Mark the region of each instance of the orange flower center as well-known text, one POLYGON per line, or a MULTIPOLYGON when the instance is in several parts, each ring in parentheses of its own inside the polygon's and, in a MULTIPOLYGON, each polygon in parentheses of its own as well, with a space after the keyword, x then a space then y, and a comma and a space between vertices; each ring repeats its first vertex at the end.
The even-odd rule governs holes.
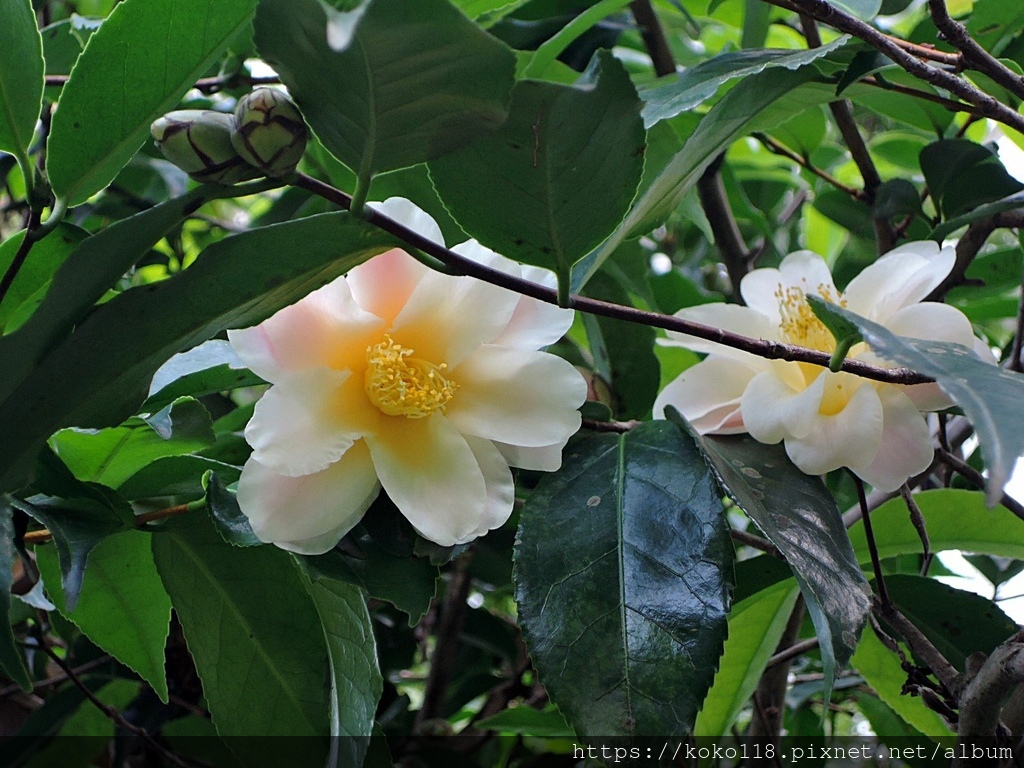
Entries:
POLYGON ((384 341, 368 347, 366 352, 367 366, 364 377, 366 393, 372 403, 385 414, 410 418, 425 418, 438 411, 443 412, 458 386, 444 375, 446 364, 436 365, 428 361, 414 357, 414 351, 395 343, 389 335, 385 335, 384 341))

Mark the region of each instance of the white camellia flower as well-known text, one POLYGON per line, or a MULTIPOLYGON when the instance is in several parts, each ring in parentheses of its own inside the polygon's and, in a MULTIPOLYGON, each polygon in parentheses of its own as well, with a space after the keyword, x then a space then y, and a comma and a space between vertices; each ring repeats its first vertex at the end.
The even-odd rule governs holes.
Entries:
MULTIPOLYGON (((746 432, 762 443, 782 442, 795 465, 808 474, 818 475, 845 466, 878 489, 892 492, 910 477, 926 469, 934 457, 930 434, 920 411, 940 409, 950 404, 935 384, 904 386, 878 382, 810 364, 767 359, 688 335, 671 333, 665 342, 709 354, 705 360, 683 372, 660 393, 653 412, 660 416, 668 404, 674 406, 702 434, 732 434, 746 432)), ((886 254, 856 276, 840 294, 822 257, 806 250, 789 254, 776 269, 757 269, 744 277, 739 288, 747 306, 710 304, 683 309, 676 316, 751 337, 792 344, 832 353, 837 341, 811 310, 805 296, 813 293, 869 319, 904 337, 960 343, 987 357, 991 355, 974 335, 969 321, 958 309, 935 302, 920 303, 949 273, 955 262, 955 250, 926 241, 908 243, 886 254)), ((863 343, 855 345, 847 356, 877 365, 890 366, 863 343)))
MULTIPOLYGON (((329 550, 359 521, 382 487, 421 535, 444 546, 467 542, 506 522, 513 508, 514 486, 510 466, 551 472, 561 465, 561 450, 582 421, 578 410, 586 398, 586 382, 570 363, 539 349, 558 340, 570 326, 573 313, 471 278, 449 276, 431 270, 397 248, 375 257, 255 327, 229 332, 230 342, 248 367, 273 385, 259 402, 244 434, 254 450, 238 484, 238 501, 259 539, 292 551, 313 555, 329 550)), ((552 287, 555 275, 540 268, 522 266, 470 241, 453 248, 456 252, 502 271, 552 287)), ((443 242, 437 223, 407 200, 395 198, 373 207, 433 240, 443 242)))

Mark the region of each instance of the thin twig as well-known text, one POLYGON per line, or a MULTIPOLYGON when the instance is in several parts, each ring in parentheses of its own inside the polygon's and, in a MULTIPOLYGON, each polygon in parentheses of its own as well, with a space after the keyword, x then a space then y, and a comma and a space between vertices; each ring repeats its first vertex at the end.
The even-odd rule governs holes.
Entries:
MULTIPOLYGON (((113 657, 109 655, 103 655, 74 668, 75 674, 82 675, 110 663, 113 657)), ((67 673, 63 673, 34 682, 32 688, 33 692, 57 685, 71 679, 67 673)), ((0 690, 0 700, 22 691, 20 685, 14 684, 0 690)))
POLYGON ((635 20, 645 46, 651 58, 655 72, 659 77, 674 73, 676 69, 675 61, 663 29, 658 18, 651 5, 649 0, 634 0, 630 4, 630 10, 635 20))
POLYGON ((858 82, 866 85, 934 103, 954 113, 965 113, 977 118, 985 117, 982 111, 971 104, 946 98, 931 92, 899 84, 893 83, 876 76, 868 76, 858 82))
POLYGON ((0 303, 5 298, 26 260, 35 241, 31 234, 38 226, 40 222, 40 213, 30 208, 26 215, 25 226, 23 238, 12 260, 0 281, 0 303))
MULTIPOLYGON (((937 459, 949 466, 978 489, 985 490, 986 478, 978 471, 962 460, 951 453, 938 449, 936 453, 937 459)), ((1024 520, 1024 505, 1008 494, 1002 493, 999 501, 1002 506, 1020 518, 1024 520)))
POLYGON ((923 549, 920 576, 927 576, 933 557, 930 542, 924 517, 906 482, 900 487, 900 494, 906 505, 913 525, 919 536, 923 549))
POLYGON ((773 153, 787 158, 840 191, 848 195, 853 199, 861 201, 865 200, 864 191, 845 184, 833 176, 815 166, 804 156, 794 151, 772 137, 762 133, 754 133, 753 137, 773 153))
POLYGON ((602 421, 593 419, 583 418, 581 424, 583 428, 596 432, 609 433, 625 433, 630 431, 642 423, 636 420, 626 421, 602 421))
POLYGON ((1022 351, 1024 351, 1024 272, 1022 272, 1021 291, 1021 299, 1018 308, 1015 333, 1011 349, 1011 353, 1009 361, 1008 369, 1012 371, 1020 372, 1024 371, 1024 360, 1022 360, 1022 351))
POLYGON ((807 652, 818 648, 820 643, 818 638, 814 637, 796 643, 770 657, 765 668, 767 669, 771 668, 781 663, 789 661, 807 652))
POLYGON ((878 602, 875 609, 880 615, 904 640, 914 652, 928 667, 948 692, 955 698, 959 691, 962 683, 960 674, 922 632, 892 604, 883 604, 878 602))
MULTIPOLYGON (((141 527, 147 523, 166 518, 183 514, 195 508, 196 502, 192 502, 137 515, 134 519, 135 527, 141 527)), ((27 532, 24 537, 24 543, 29 544, 41 544, 49 542, 53 537, 52 531, 45 528, 27 532)))
POLYGON ((697 185, 698 197, 715 238, 715 245, 726 268, 730 280, 732 297, 737 303, 743 304, 740 288, 741 280, 750 270, 751 263, 749 251, 730 205, 721 174, 723 153, 709 167, 698 180, 697 185))
POLYGON ((739 543, 759 550, 768 554, 773 557, 784 559, 782 554, 775 545, 766 539, 757 536, 741 530, 730 528, 730 534, 732 539, 739 543))
POLYGON ((950 53, 938 50, 934 46, 914 43, 892 35, 885 35, 896 45, 919 58, 951 66, 958 70, 963 68, 963 58, 961 53, 950 53))
POLYGON ((878 593, 883 605, 889 606, 891 602, 886 586, 870 517, 870 511, 865 494, 863 481, 856 475, 851 472, 856 487, 858 499, 860 505, 866 540, 870 555, 878 593))

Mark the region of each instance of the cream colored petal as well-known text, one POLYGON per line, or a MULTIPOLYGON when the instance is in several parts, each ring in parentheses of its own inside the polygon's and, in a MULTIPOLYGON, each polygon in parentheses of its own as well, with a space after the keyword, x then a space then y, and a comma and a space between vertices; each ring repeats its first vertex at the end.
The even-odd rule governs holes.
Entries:
POLYGON ((461 433, 522 446, 539 447, 565 441, 578 430, 581 419, 578 409, 586 400, 587 384, 580 372, 565 360, 544 352, 483 345, 450 372, 458 388, 445 413, 449 420, 461 433))
MULTIPOLYGON (((526 296, 521 296, 509 322, 493 343, 508 346, 530 349, 538 349, 557 342, 569 329, 573 321, 574 311, 526 296)), ((522 265, 522 278, 532 283, 553 289, 557 288, 557 279, 553 272, 539 267, 522 265)))
POLYGON ((782 286, 784 278, 779 270, 774 268, 761 268, 752 271, 743 277, 740 284, 740 290, 743 300, 748 307, 766 317, 771 324, 778 328, 781 322, 781 316, 779 310, 779 301, 776 291, 782 286))
POLYGON ((348 393, 354 391, 356 397, 361 389, 353 380, 350 372, 316 368, 286 376, 268 390, 258 403, 245 431, 245 438, 253 448, 253 458, 282 475, 299 476, 321 471, 340 459, 362 432, 363 423, 345 417, 350 412, 358 415, 360 403, 346 403, 348 393))
POLYGON ((958 343, 972 349, 976 340, 971 323, 961 311, 949 305, 932 302, 926 302, 906 306, 896 311, 886 323, 887 329, 900 336, 919 339, 958 343))
POLYGON ((717 433, 726 423, 731 424, 732 430, 743 431, 740 409, 740 400, 749 383, 763 368, 749 366, 739 361, 712 354, 702 362, 687 369, 665 387, 655 400, 653 411, 656 418, 665 418, 665 406, 674 406, 700 434, 717 433))
POLYGON ((858 388, 850 399, 845 408, 834 415, 828 416, 815 413, 811 429, 802 437, 788 437, 785 441, 786 451, 795 465, 807 474, 820 475, 843 466, 860 467, 868 465, 874 458, 881 444, 883 428, 883 408, 874 387, 867 385, 858 388))
POLYGON ((409 200, 401 197, 393 197, 380 202, 367 202, 367 207, 384 215, 432 241, 440 245, 445 245, 443 235, 439 226, 432 217, 409 200))
POLYGON ((906 386, 902 388, 904 393, 912 402, 918 411, 939 411, 951 406, 954 402, 941 389, 937 383, 932 382, 923 384, 906 386))
POLYGON ((851 466, 859 476, 879 491, 888 492, 897 490, 908 478, 924 471, 932 462, 934 454, 930 433, 925 420, 914 403, 898 387, 883 385, 878 391, 883 410, 883 427, 881 444, 873 460, 865 467, 851 466))
POLYGON ((530 470, 550 472, 558 470, 561 465, 564 442, 559 442, 548 446, 532 447, 525 447, 506 444, 493 440, 495 446, 500 452, 510 466, 530 470))
POLYGON ((271 383, 275 383, 289 373, 315 367, 349 368, 353 358, 365 354, 365 340, 383 326, 381 320, 363 309, 356 303, 344 278, 340 278, 311 293, 297 303, 283 309, 255 327, 228 331, 228 338, 242 361, 255 373, 271 383))
POLYGON ((451 546, 463 540, 477 530, 488 513, 488 487, 478 460, 466 440, 443 415, 437 414, 427 419, 409 419, 394 416, 391 428, 366 437, 380 482, 400 511, 424 537, 443 546, 451 546))
POLYGON ((741 406, 743 421, 749 432, 759 442, 774 444, 785 438, 807 436, 816 423, 828 372, 820 374, 809 387, 801 389, 792 387, 785 366, 793 364, 774 362, 769 369, 755 376, 745 390, 741 400, 741 406))
POLYGON ((802 250, 791 253, 784 258, 778 269, 767 268, 755 270, 744 277, 741 283, 741 293, 747 305, 770 319, 775 326, 781 323, 778 292, 794 288, 798 289, 804 293, 837 296, 830 272, 822 256, 810 251, 802 250))
MULTIPOLYGON (((764 339, 774 341, 780 341, 778 323, 774 323, 763 314, 749 307, 719 303, 711 303, 682 309, 675 313, 676 317, 756 339, 764 339)), ((753 361, 762 359, 748 353, 712 341, 708 341, 691 335, 668 331, 668 338, 661 341, 664 345, 685 347, 697 352, 711 353, 747 362, 753 366, 753 361)))
POLYGON ((955 250, 950 247, 940 249, 932 240, 907 243, 891 251, 866 268, 850 282, 843 295, 847 309, 885 325, 897 310, 922 300, 948 275, 955 261, 955 250))
POLYGON ((238 503, 257 536, 263 541, 277 544, 283 548, 308 554, 323 553, 335 545, 361 518, 378 493, 379 486, 366 442, 358 441, 339 460, 320 472, 298 477, 281 475, 252 458, 245 465, 238 486, 238 503))
POLYGON ((472 437, 466 437, 467 442, 478 462, 485 481, 487 496, 487 503, 483 516, 475 530, 462 538, 458 543, 466 543, 504 524, 510 516, 513 509, 515 497, 515 486, 508 462, 498 448, 489 440, 472 437))

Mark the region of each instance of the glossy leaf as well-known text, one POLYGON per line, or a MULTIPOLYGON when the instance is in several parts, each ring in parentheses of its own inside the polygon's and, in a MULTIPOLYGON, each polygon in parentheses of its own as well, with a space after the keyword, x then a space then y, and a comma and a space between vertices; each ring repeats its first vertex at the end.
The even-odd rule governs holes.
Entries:
POLYGON ((1024 189, 1024 184, 1009 175, 993 150, 965 139, 943 139, 927 146, 920 152, 920 163, 929 191, 936 202, 944 218, 961 216, 979 205, 995 202, 1024 189))
POLYGON ((49 595, 61 613, 80 628, 93 643, 136 672, 153 687, 163 702, 168 702, 168 691, 164 668, 164 648, 168 637, 171 614, 171 603, 156 570, 150 545, 150 535, 139 531, 127 531, 110 536, 99 543, 91 553, 79 600, 73 610, 67 609, 60 577, 60 568, 54 548, 40 545, 34 552, 49 595))
POLYGON ((266 383, 247 369, 229 343, 221 339, 212 339, 171 358, 156 372, 150 385, 150 393, 144 405, 147 412, 162 409, 179 397, 188 396, 196 397, 221 391, 266 383))
POLYGON ((0 27, 0 151, 6 151, 21 159, 25 158, 40 114, 44 84, 44 64, 41 39, 30 0, 0 0, 0 18, 4 19, 0 27))
POLYGON ((328 735, 328 703, 324 685, 328 671, 328 656, 317 612, 288 554, 274 547, 236 548, 224 543, 204 514, 198 513, 174 519, 164 531, 152 535, 152 544, 156 565, 181 624, 203 685, 204 694, 220 736, 303 736, 302 744, 314 754, 327 747, 316 738, 328 735))
POLYGON ((202 456, 190 455, 160 457, 140 469, 118 486, 118 494, 128 500, 151 497, 173 497, 199 498, 204 495, 202 480, 206 472, 214 472, 228 484, 236 482, 241 474, 239 467, 202 456))
POLYGON ((876 355, 934 378, 940 387, 964 412, 976 429, 988 469, 987 500, 992 507, 996 504, 1019 456, 1024 455, 1024 432, 1019 425, 1020 402, 1024 402, 1024 375, 1006 370, 982 359, 972 350, 954 343, 922 340, 899 337, 880 325, 834 305, 829 305, 830 311, 856 324, 876 355))
POLYGON ((31 683, 25 663, 22 651, 16 643, 10 620, 11 600, 11 587, 13 583, 14 566, 18 555, 14 543, 14 529, 12 517, 12 509, 6 496, 0 496, 0 668, 5 676, 14 681, 26 692, 31 690, 31 683))
POLYGON ((219 533, 226 543, 240 547, 258 546, 264 543, 254 533, 248 520, 240 508, 235 494, 227 489, 216 471, 203 475, 203 484, 205 489, 207 506, 211 517, 219 533))
POLYGON ((690 732, 702 699, 710 686, 725 637, 733 553, 715 482, 691 439, 667 422, 648 422, 625 434, 586 434, 567 447, 562 468, 557 474, 545 476, 523 508, 515 556, 517 601, 525 641, 545 687, 578 736, 677 736, 690 732))
POLYGON ((827 700, 836 668, 844 666, 853 652, 870 610, 870 590, 854 555, 837 503, 819 478, 806 475, 791 463, 782 445, 764 445, 747 436, 705 436, 697 439, 727 491, 785 557, 798 581, 821 644, 827 700))
POLYGON ((588 8, 583 10, 557 32, 542 43, 533 54, 529 62, 519 74, 520 79, 543 79, 542 75, 564 52, 571 43, 599 22, 624 8, 631 0, 599 0, 588 8))
POLYGON ((995 201, 979 205, 963 215, 952 217, 935 227, 929 235, 929 239, 941 242, 950 234, 961 227, 983 218, 988 218, 999 212, 1024 208, 1024 192, 1017 192, 995 201))
POLYGON ((732 51, 718 55, 687 69, 676 77, 666 82, 661 81, 641 91, 640 95, 645 104, 642 112, 645 126, 649 128, 659 122, 694 109, 717 93, 718 89, 730 80, 749 77, 771 68, 778 67, 794 70, 818 60, 846 44, 850 37, 843 36, 821 47, 806 50, 762 49, 732 51))
POLYGON ((777 648, 799 594, 795 581, 787 580, 759 592, 734 605, 728 621, 728 636, 714 682, 705 699, 694 729, 695 736, 717 737, 729 735, 729 729, 755 690, 768 661, 777 648))
POLYGON ((341 12, 318 0, 262 0, 256 18, 256 43, 261 53, 281 76, 310 126, 327 149, 362 177, 419 163, 450 152, 502 123, 507 115, 508 95, 513 83, 514 59, 510 51, 467 19, 445 0, 365 0, 352 11, 341 12))
POLYGON ((491 730, 504 734, 519 734, 535 737, 572 739, 575 735, 557 709, 550 705, 543 710, 538 710, 528 706, 521 706, 507 709, 480 721, 475 725, 482 729, 491 730))
MULTIPOLYGON (((70 224, 61 223, 54 232, 32 246, 30 253, 0 304, 0 332, 9 333, 18 325, 15 319, 29 315, 41 301, 56 271, 88 233, 70 224)), ((0 273, 6 272, 24 238, 24 230, 10 237, 0 245, 0 273)))
POLYGON ((150 123, 175 107, 181 98, 251 20, 257 0, 223 0, 212 5, 206 0, 123 0, 90 39, 62 91, 59 108, 54 115, 48 143, 47 170, 55 193, 72 205, 80 204, 109 183, 149 136, 150 123), (168 40, 170 44, 153 46, 153 40, 168 40))
POLYGON ((225 328, 253 325, 393 243, 388 235, 342 212, 309 217, 236 235, 210 246, 196 264, 169 280, 125 292, 98 308, 48 358, 35 368, 15 394, 0 406, 0 438, 9 449, 0 458, 0 487, 21 485, 36 451, 48 435, 63 426, 100 427, 121 422, 140 407, 155 371, 172 355, 205 340, 225 328))
POLYGON ((640 104, 626 71, 610 54, 600 54, 596 83, 574 86, 522 80, 514 88, 509 120, 500 130, 461 151, 431 163, 429 172, 441 197, 461 227, 485 245, 515 260, 553 269, 565 281, 572 266, 607 236, 626 213, 642 175, 645 134, 639 115, 640 104))
MULTIPOLYGON (((90 37, 101 24, 103 20, 72 14, 71 18, 61 20, 45 27, 40 31, 43 42, 43 53, 47 75, 68 75, 72 69, 90 37)), ((55 97, 62 86, 47 86, 53 89, 55 97)))

